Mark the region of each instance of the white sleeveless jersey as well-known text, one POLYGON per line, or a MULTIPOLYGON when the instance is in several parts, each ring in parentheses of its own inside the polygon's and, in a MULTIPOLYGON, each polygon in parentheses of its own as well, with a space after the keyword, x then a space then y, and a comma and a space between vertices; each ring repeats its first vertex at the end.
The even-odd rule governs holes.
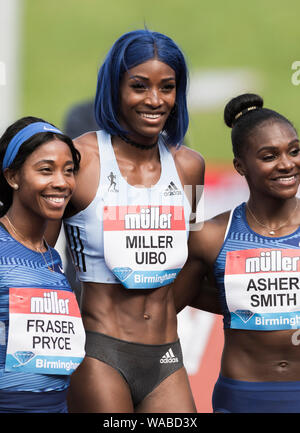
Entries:
POLYGON ((260 331, 275 331, 300 328, 300 227, 293 233, 279 237, 268 237, 256 233, 249 227, 246 216, 246 204, 242 203, 231 212, 224 241, 214 265, 214 273, 220 293, 220 297, 224 318, 224 328, 260 331))
POLYGON ((75 267, 80 280, 101 283, 120 283, 129 289, 141 289, 154 288, 169 284, 174 280, 187 259, 187 244, 191 207, 179 179, 173 157, 161 138, 158 143, 161 163, 161 175, 159 181, 151 188, 129 185, 120 172, 113 148, 110 135, 103 131, 98 131, 97 135, 101 165, 99 186, 95 197, 87 208, 64 221, 65 231, 75 267))

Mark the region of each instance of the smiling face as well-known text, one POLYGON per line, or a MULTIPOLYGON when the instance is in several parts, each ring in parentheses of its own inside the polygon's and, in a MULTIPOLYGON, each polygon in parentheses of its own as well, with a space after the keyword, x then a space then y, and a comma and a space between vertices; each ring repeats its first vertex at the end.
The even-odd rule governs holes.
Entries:
POLYGON ((258 126, 248 140, 248 146, 241 158, 236 158, 234 162, 238 172, 246 177, 251 193, 259 192, 263 194, 279 198, 287 199, 296 195, 299 186, 300 166, 300 155, 299 140, 296 132, 288 122, 265 122, 258 126))
POLYGON ((11 185, 17 184, 20 188, 14 193, 13 204, 18 206, 18 209, 28 215, 37 215, 45 219, 60 219, 63 215, 66 206, 71 197, 73 191, 75 187, 74 166, 71 151, 67 144, 57 139, 55 139, 39 146, 34 152, 29 155, 20 169, 13 174, 5 176, 11 185))
POLYGON ((156 59, 152 59, 129 70, 125 73, 121 81, 120 90, 120 109, 119 122, 129 133, 131 139, 141 144, 152 144, 156 139, 163 127, 175 104, 176 96, 176 79, 174 70, 166 64, 156 59))

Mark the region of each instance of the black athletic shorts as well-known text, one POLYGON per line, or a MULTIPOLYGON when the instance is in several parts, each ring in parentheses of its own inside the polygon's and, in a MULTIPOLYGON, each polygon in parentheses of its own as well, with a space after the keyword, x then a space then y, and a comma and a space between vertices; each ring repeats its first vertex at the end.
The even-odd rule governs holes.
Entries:
POLYGON ((129 342, 111 337, 103 334, 91 331, 86 331, 86 356, 94 358, 106 363, 116 369, 123 377, 127 383, 130 389, 134 405, 138 405, 145 397, 167 377, 178 370, 183 366, 183 360, 180 342, 178 340, 174 342, 160 345, 152 345, 129 342))

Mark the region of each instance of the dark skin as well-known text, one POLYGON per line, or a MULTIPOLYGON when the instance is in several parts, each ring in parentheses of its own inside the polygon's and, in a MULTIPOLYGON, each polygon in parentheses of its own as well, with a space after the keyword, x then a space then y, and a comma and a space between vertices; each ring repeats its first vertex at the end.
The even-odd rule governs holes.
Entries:
POLYGON ((66 143, 59 140, 55 139, 41 145, 33 152, 28 157, 22 166, 19 170, 14 170, 9 168, 5 170, 4 175, 13 192, 13 202, 6 215, 0 219, 12 236, 31 249, 46 251, 47 249, 43 242, 43 238, 47 225, 48 221, 59 221, 61 218, 75 188, 74 165, 71 153, 66 143), (8 217, 16 231, 14 231, 6 218, 8 217))
MULTIPOLYGON (((127 290, 120 284, 106 284, 89 282, 83 284, 82 297, 82 316, 85 328, 127 341, 146 344, 163 344, 177 340, 177 321, 171 284, 152 290, 127 290)), ((87 357, 72 376, 69 409, 75 412, 195 412, 195 406, 189 385, 186 370, 181 368, 158 385, 138 406, 134 408, 128 386, 119 372, 108 365, 93 358, 87 357)), ((131 69, 122 79, 120 91, 120 105, 122 110, 120 120, 124 127, 130 130, 130 138, 136 142, 150 146, 157 141, 158 136, 175 103, 176 90, 175 73, 170 67, 156 60, 152 60, 131 69)), ((158 147, 140 150, 125 142, 120 137, 112 136, 112 144, 121 174, 129 184, 150 187, 158 182, 161 174, 161 168, 158 147)), ((84 209, 92 202, 98 188, 100 176, 98 147, 96 133, 92 132, 84 135, 75 140, 75 145, 82 155, 80 170, 76 178, 77 187, 66 213, 67 217, 84 209)), ((182 185, 201 185, 204 179, 204 160, 198 153, 184 146, 177 148, 170 146, 182 185)), ((193 198, 193 209, 196 202, 193 198)))
MULTIPOLYGON (((246 177, 250 191, 250 195, 248 203, 257 220, 270 228, 276 230, 276 237, 284 236, 293 233, 300 226, 300 202, 297 206, 296 194, 299 186, 300 168, 300 159, 299 142, 296 132, 289 124, 281 122, 274 122, 261 124, 254 132, 249 140, 247 148, 242 156, 234 160, 235 167, 240 174, 246 177)), ((251 381, 299 381, 300 375, 299 346, 292 344, 292 338, 296 330, 266 331, 254 331, 225 329, 225 339, 221 365, 221 374, 226 377, 238 380, 251 381)), ((229 218, 228 211, 205 222, 203 227, 190 233, 189 248, 189 260, 187 264, 190 270, 189 278, 193 278, 192 272, 197 273, 198 282, 205 276, 212 275, 212 269, 222 245, 229 218)), ((190 293, 184 293, 181 288, 183 272, 176 281, 174 287, 177 309, 180 310, 186 304, 216 313, 220 313, 220 306, 217 295, 216 284, 212 281, 210 288, 205 279, 204 289, 199 289, 199 285, 189 283, 190 293)), ((270 230, 258 223, 247 210, 246 216, 249 225, 254 232, 268 237, 270 230)))

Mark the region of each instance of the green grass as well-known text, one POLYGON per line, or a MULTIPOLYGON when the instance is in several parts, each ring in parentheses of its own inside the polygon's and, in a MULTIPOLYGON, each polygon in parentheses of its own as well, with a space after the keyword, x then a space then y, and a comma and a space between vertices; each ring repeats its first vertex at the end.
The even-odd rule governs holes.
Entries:
MULTIPOLYGON (((137 0, 113 0, 109 2, 100 0, 25 0, 22 46, 22 103, 21 114, 41 116, 61 127, 65 113, 72 104, 94 96, 97 71, 106 53, 116 38, 126 31, 144 27, 165 33, 174 39, 185 53, 190 70, 205 68, 247 68, 256 72, 261 79, 257 88, 249 88, 244 91, 258 92, 264 97, 266 106, 273 108, 286 115, 299 127, 300 86, 293 86, 291 82, 291 63, 300 59, 299 42, 299 25, 300 3, 296 0, 290 0, 284 3, 280 0, 224 1, 210 0, 153 0, 149 1, 137 0)), ((191 113, 191 122, 187 140, 190 145, 201 152, 207 160, 227 161, 231 159, 230 130, 223 125, 223 106, 216 109, 191 113)))

